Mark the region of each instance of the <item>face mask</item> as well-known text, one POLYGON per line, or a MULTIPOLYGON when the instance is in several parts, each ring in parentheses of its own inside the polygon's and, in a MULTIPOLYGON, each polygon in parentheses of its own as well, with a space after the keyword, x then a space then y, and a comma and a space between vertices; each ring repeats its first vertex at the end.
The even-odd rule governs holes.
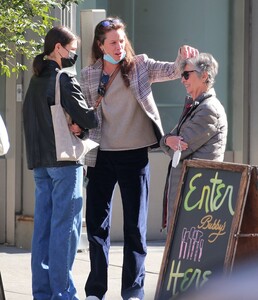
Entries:
POLYGON ((68 58, 62 57, 61 56, 61 60, 62 68, 67 68, 72 67, 75 63, 77 59, 78 55, 76 53, 69 51, 66 49, 69 53, 69 57, 68 58))
POLYGON ((120 60, 116 61, 112 56, 108 54, 104 54, 103 59, 108 62, 112 64, 117 64, 124 59, 126 55, 126 51, 123 51, 122 58, 121 56, 120 60))

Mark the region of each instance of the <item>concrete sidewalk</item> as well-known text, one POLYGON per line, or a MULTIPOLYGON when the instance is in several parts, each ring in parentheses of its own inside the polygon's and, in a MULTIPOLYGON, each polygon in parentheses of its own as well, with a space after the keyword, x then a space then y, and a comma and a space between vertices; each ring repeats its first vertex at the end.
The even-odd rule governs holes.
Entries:
MULTIPOLYGON (((31 288, 30 252, 22 249, 4 245, 0 245, 0 270, 2 278, 6 300, 32 300, 31 288)), ((148 254, 146 260, 145 298, 145 300, 153 300, 155 294, 164 248, 164 242, 148 242, 148 254)), ((112 243, 110 251, 109 278, 109 289, 106 295, 106 300, 121 300, 120 291, 121 284, 122 258, 123 251, 122 244, 112 243)), ((88 275, 90 266, 88 250, 77 253, 73 271, 75 283, 79 296, 81 300, 85 299, 84 287, 86 279, 88 275)))

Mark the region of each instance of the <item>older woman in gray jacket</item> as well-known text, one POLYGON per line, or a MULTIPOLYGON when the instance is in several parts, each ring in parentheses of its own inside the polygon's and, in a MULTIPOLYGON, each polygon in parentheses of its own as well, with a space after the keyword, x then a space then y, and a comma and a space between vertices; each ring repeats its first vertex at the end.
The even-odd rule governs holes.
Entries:
POLYGON ((175 128, 161 139, 160 144, 163 151, 171 157, 171 161, 169 165, 167 179, 164 194, 162 227, 165 228, 170 222, 182 168, 183 160, 196 158, 201 159, 206 159, 218 161, 223 161, 226 146, 228 126, 227 125, 227 117, 223 106, 217 98, 213 87, 218 70, 218 63, 211 54, 205 53, 201 53, 197 56, 183 61, 181 65, 182 76, 182 81, 189 96, 186 97, 185 106, 178 123, 175 128))

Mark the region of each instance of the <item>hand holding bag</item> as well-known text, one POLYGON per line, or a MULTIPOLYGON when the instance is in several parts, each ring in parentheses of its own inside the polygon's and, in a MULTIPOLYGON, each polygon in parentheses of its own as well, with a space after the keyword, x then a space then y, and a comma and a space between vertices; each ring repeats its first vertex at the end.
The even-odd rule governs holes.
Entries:
POLYGON ((63 72, 59 70, 56 77, 55 98, 55 105, 51 105, 51 111, 55 136, 56 152, 57 161, 77 161, 83 158, 86 153, 92 149, 99 145, 93 141, 89 139, 83 140, 76 136, 71 132, 69 128, 68 121, 70 117, 65 111, 61 104, 60 99, 60 77, 63 72))

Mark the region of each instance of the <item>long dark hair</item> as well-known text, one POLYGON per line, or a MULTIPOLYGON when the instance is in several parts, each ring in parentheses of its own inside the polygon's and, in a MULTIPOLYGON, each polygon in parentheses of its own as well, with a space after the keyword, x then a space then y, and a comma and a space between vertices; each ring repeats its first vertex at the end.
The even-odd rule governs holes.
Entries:
POLYGON ((127 87, 130 85, 128 75, 134 66, 134 58, 135 54, 131 44, 126 34, 126 25, 118 18, 114 18, 110 17, 104 20, 103 20, 95 26, 95 31, 94 38, 92 46, 92 63, 95 63, 98 59, 103 58, 103 53, 99 45, 104 43, 106 37, 106 33, 112 30, 117 30, 122 29, 125 33, 125 45, 126 57, 119 63, 122 75, 124 82, 127 87))
POLYGON ((56 44, 59 43, 64 47, 69 44, 74 40, 79 40, 79 38, 66 27, 64 26, 56 26, 51 29, 50 29, 45 37, 44 44, 44 52, 36 56, 33 62, 33 71, 36 76, 39 76, 42 72, 47 64, 45 60, 44 59, 46 55, 50 55, 53 51, 55 47, 56 44))

